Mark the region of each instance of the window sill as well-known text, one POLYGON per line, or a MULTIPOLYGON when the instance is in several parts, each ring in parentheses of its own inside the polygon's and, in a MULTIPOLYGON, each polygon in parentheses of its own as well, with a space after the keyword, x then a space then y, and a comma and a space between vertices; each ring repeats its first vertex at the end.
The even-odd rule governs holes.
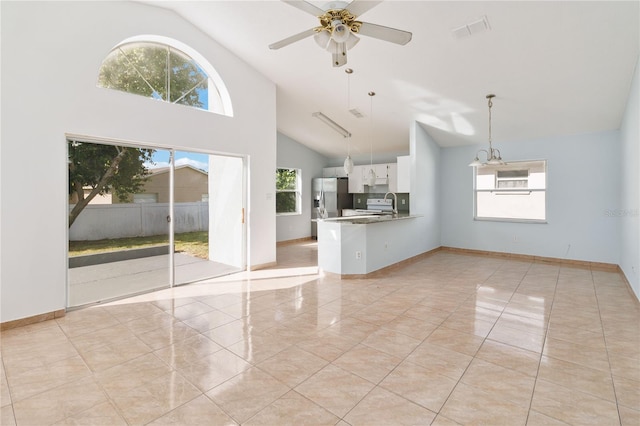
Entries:
POLYGON ((523 223, 538 224, 545 224, 549 223, 546 220, 528 219, 504 218, 490 218, 478 217, 474 217, 474 221, 501 222, 523 223))

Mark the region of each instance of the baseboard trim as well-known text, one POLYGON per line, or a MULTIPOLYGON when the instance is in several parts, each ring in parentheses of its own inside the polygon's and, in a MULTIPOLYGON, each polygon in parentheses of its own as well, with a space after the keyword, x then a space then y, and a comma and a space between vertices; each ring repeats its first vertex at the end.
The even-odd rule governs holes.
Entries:
MULTIPOLYGON (((439 251, 445 251, 458 254, 490 257, 514 260, 520 260, 538 263, 561 265, 579 268, 610 272, 622 272, 619 265, 601 262, 595 262, 566 259, 520 254, 450 247, 445 246, 441 246, 437 248, 423 253, 367 274, 339 274, 323 271, 324 275, 338 277, 342 279, 351 279, 374 278, 384 275, 392 271, 406 266, 431 255, 439 251)), ((623 273, 621 274, 633 296, 636 297, 629 283, 623 273)))
POLYGON ((640 295, 636 295, 631 284, 621 267, 618 264, 618 271, 620 274, 623 280, 626 285, 627 290, 632 297, 634 299, 639 302, 640 302, 640 295))
POLYGON ((52 319, 64 317, 67 312, 63 309, 33 316, 0 323, 0 331, 4 331, 28 325, 30 325, 50 320, 52 319))
POLYGON ((556 258, 531 255, 509 253, 459 248, 442 246, 441 250, 461 254, 478 255, 490 257, 529 261, 537 263, 553 264, 569 266, 594 270, 613 272, 618 272, 620 267, 616 264, 613 264, 601 262, 595 262, 556 258))
POLYGON ((305 238, 301 238, 289 240, 280 241, 276 243, 277 246, 281 246, 286 245, 295 244, 308 241, 313 242, 317 241, 315 240, 311 237, 303 237, 305 238))
POLYGON ((323 271, 321 272, 325 275, 335 277, 342 279, 356 279, 375 278, 384 276, 389 273, 417 262, 436 253, 442 249, 442 247, 436 248, 401 261, 369 273, 365 274, 339 274, 323 271))
POLYGON ((267 263, 254 265, 249 266, 249 271, 254 271, 268 268, 272 267, 277 266, 277 262, 271 262, 267 263))

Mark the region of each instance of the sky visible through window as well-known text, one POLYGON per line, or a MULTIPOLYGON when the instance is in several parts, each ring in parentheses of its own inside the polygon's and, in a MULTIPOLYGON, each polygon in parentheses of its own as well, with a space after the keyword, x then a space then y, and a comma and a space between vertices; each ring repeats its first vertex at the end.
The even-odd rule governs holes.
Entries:
MULTIPOLYGON (((175 151, 175 160, 176 166, 178 166, 187 164, 198 169, 208 172, 209 167, 208 158, 208 154, 197 153, 193 152, 175 151)), ((146 164, 149 169, 165 167, 169 167, 169 151, 160 149, 154 153, 152 157, 154 164, 146 164)))

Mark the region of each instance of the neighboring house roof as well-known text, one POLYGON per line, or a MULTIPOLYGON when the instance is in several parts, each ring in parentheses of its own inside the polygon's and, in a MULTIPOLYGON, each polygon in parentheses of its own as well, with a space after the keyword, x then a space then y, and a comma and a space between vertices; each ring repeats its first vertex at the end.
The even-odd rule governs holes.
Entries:
MULTIPOLYGON (((151 168, 148 169, 151 175, 156 175, 169 172, 170 168, 168 165, 167 167, 151 168)), ((205 175, 206 177, 209 174, 205 171, 192 166, 188 164, 183 164, 185 165, 180 165, 175 167, 175 171, 176 170, 187 168, 201 173, 205 175)))

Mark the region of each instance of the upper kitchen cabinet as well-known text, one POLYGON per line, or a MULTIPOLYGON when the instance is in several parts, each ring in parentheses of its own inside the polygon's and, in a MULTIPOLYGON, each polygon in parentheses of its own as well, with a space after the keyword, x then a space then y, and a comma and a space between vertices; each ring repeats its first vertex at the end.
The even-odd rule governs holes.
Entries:
POLYGON ((388 176, 388 191, 396 193, 403 192, 398 190, 398 164, 394 163, 390 163, 387 170, 388 176))
POLYGON ((323 178, 340 177, 348 177, 344 169, 345 168, 341 166, 337 167, 327 167, 323 168, 323 178))
POLYGON ((363 184, 368 185, 369 172, 372 168, 374 170, 376 177, 375 185, 388 185, 388 167, 389 165, 385 163, 385 164, 364 165, 363 184))
POLYGON ((404 193, 410 193, 410 156, 397 156, 397 170, 396 174, 397 178, 396 191, 393 192, 404 193))
MULTIPOLYGON (((352 173, 349 175, 348 184, 348 189, 349 193, 363 193, 364 191, 363 178, 365 170, 365 166, 354 166, 352 173)), ((368 171, 368 167, 366 170, 368 171)))

